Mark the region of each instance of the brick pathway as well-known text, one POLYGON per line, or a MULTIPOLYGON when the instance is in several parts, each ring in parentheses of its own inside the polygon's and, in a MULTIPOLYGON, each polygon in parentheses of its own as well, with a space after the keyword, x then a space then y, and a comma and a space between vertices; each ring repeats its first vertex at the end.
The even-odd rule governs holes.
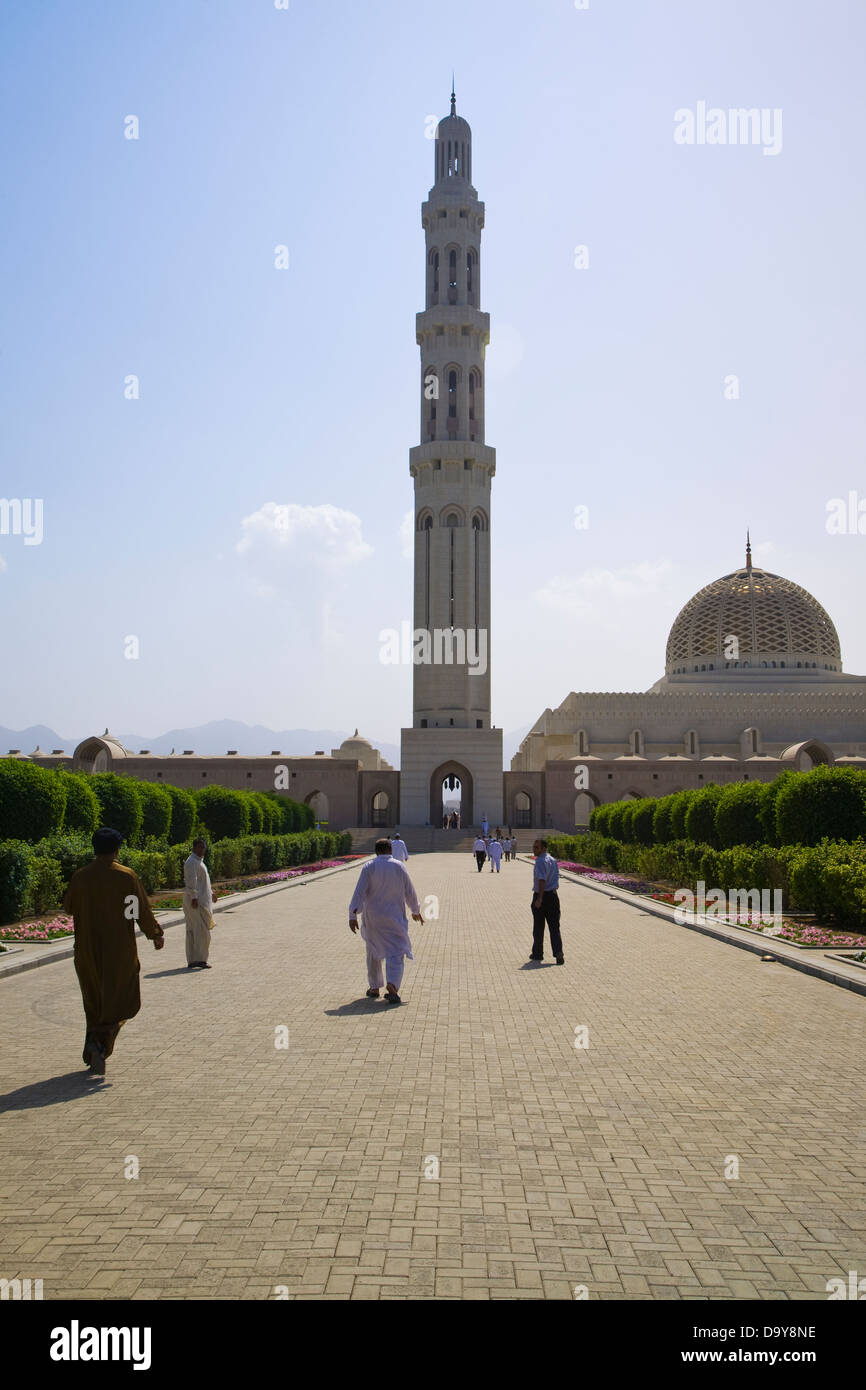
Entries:
POLYGON ((866 1269, 863 1120, 866 1076, 862 997, 663 922, 572 883, 562 889, 566 967, 528 966, 530 867, 522 862, 478 875, 469 856, 436 854, 409 861, 420 894, 439 894, 441 919, 412 931, 417 961, 408 964, 400 1009, 367 1001, 362 946, 345 925, 355 870, 239 906, 218 919, 210 972, 185 972, 182 930, 171 929, 162 954, 141 942, 143 1011, 122 1033, 104 1085, 91 1080, 79 1061, 84 1019, 71 961, 1 982, 0 1277, 43 1278, 45 1298, 267 1298, 283 1285, 291 1298, 571 1298, 580 1284, 591 1298, 824 1298, 827 1279, 866 1269), (280 1025, 289 1028, 288 1051, 273 1045, 280 1025), (138 1158, 140 1177, 124 1178, 128 1155, 138 1158), (729 1155, 739 1158, 739 1178, 725 1180, 729 1155), (588 1028, 588 1048, 573 1046, 580 1026, 588 1028))

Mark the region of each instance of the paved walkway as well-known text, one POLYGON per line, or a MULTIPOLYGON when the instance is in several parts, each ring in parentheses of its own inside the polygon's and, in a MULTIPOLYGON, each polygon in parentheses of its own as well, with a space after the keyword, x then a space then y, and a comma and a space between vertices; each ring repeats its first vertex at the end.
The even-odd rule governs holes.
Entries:
POLYGON ((346 909, 356 870, 239 905, 217 921, 210 972, 185 971, 182 930, 172 929, 161 954, 141 942, 143 1010, 122 1032, 104 1084, 91 1080, 79 1061, 84 1021, 73 966, 68 960, 0 982, 0 1277, 42 1278, 45 1298, 273 1298, 278 1285, 298 1298, 573 1298, 576 1284, 595 1298, 825 1298, 827 1279, 866 1269, 866 1203, 863 1118, 866 1083, 862 997, 678 927, 570 882, 562 888, 566 966, 528 966, 530 867, 523 862, 479 875, 470 856, 436 854, 409 861, 420 894, 439 894, 440 919, 413 930, 416 963, 409 963, 399 1009, 366 1000, 363 946, 348 933, 346 909), (279 1027, 289 1029, 289 1049, 274 1048, 279 1027), (575 1027, 588 1029, 588 1047, 575 1049, 575 1027))

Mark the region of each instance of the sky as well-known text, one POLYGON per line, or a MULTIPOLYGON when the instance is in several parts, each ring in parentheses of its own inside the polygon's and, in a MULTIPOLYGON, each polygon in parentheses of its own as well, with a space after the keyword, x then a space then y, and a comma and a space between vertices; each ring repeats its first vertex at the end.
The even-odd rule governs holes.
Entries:
POLYGON ((514 731, 576 691, 645 691, 663 672, 667 630, 694 592, 743 563, 748 526, 756 562, 812 591, 837 624, 846 671, 866 673, 862 603, 866 523, 863 228, 866 7, 857 2, 640 0, 441 0, 436 7, 385 0, 159 0, 137 5, 16 2, 0 15, 5 208, 0 227, 0 497, 30 504, 0 527, 1 725, 47 724, 62 733, 130 728, 150 733, 229 717, 278 729, 335 727, 394 742, 411 719, 411 666, 383 665, 381 633, 411 619, 412 572, 405 527, 414 502, 407 453, 418 441, 420 365, 413 317, 423 306, 425 249, 419 211, 433 181, 432 119, 447 114, 453 68, 459 113, 473 126, 473 182, 487 209, 481 252, 481 307, 490 313, 485 440, 498 451, 491 506, 493 724, 514 731), (752 143, 701 139, 700 109, 765 111, 752 143), (828 531, 829 507, 853 493, 853 527, 828 531))

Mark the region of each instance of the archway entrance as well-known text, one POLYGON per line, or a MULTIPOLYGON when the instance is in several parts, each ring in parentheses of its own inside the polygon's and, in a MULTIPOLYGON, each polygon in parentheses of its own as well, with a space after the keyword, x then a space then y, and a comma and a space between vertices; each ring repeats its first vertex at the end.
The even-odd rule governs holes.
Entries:
POLYGON ((371 818, 371 826, 381 828, 386 827, 389 823, 389 814, 390 800, 387 792, 379 791, 372 797, 371 818))
POLYGON ((529 828, 532 824, 532 804, 530 796, 525 792, 520 791, 516 795, 514 801, 514 825, 519 828, 529 828))
POLYGON ((575 829, 588 830, 592 812, 598 803, 592 795, 585 791, 581 791, 575 796, 574 815, 574 821, 575 829))
POLYGON ((473 782, 471 774, 464 766, 455 761, 449 761, 439 766, 432 774, 430 784, 430 825, 439 828, 443 827, 446 816, 458 811, 461 829, 473 824, 473 782))
POLYGON ((312 808, 315 822, 322 825, 327 825, 328 819, 328 800, 327 795, 320 791, 316 791, 305 798, 307 804, 312 808))

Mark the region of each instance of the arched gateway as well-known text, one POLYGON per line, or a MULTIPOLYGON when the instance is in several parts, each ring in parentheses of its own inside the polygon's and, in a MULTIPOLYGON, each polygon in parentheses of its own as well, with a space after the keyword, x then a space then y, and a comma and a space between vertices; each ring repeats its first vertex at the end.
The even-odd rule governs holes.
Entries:
MULTIPOLYGON (((474 808, 473 803, 473 779, 471 774, 463 764, 450 759, 438 766, 430 778, 430 824, 435 827, 441 826, 443 817, 443 793, 446 783, 450 783, 453 778, 459 784, 460 814, 461 829, 473 825, 474 808)), ((448 790, 450 795, 458 789, 449 785, 448 790)))

